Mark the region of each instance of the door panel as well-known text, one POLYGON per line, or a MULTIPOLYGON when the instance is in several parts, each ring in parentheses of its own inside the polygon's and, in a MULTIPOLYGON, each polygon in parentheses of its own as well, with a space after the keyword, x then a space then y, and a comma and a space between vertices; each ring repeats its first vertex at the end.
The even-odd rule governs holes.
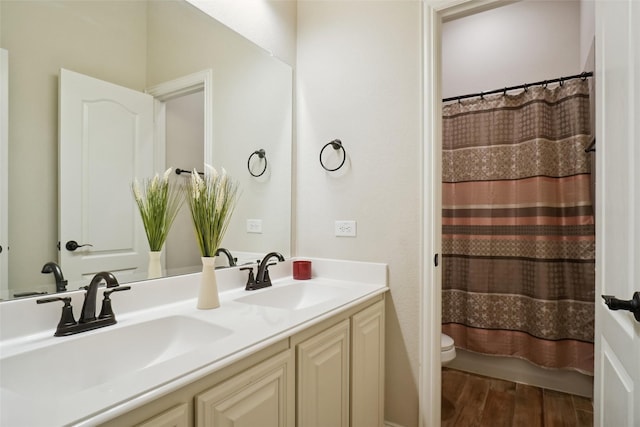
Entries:
MULTIPOLYGON (((60 228, 60 263, 67 280, 82 282, 97 272, 105 270, 113 272, 120 279, 146 270, 148 245, 130 187, 133 178, 144 179, 154 174, 153 121, 153 98, 146 94, 63 69, 60 75, 60 192, 59 196, 60 228), (81 245, 91 244, 72 251, 66 249, 65 243, 72 240, 81 245)), ((76 284, 71 284, 69 289, 74 289, 76 284)))
MULTIPOLYGON (((631 17, 640 18, 640 3, 632 0, 620 1, 596 2, 596 90, 597 144, 596 149, 598 176, 596 185, 597 213, 597 293, 603 295, 612 295, 628 301, 640 289, 640 228, 637 224, 640 213, 640 170, 637 166, 640 161, 640 85, 640 34, 631 17)), ((610 311, 601 299, 596 305, 596 339, 594 407, 595 426, 640 426, 640 325, 629 311, 610 311)))

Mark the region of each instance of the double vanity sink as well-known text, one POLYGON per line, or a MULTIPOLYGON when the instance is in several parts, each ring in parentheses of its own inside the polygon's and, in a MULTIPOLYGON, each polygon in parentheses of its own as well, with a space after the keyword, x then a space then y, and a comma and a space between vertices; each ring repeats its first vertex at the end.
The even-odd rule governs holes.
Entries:
MULTIPOLYGON (((314 259, 314 278, 302 281, 291 278, 291 260, 277 264, 272 270, 273 286, 255 291, 244 291, 245 276, 235 268, 217 271, 222 307, 212 310, 197 310, 195 297, 199 283, 199 274, 137 283, 129 291, 114 298, 113 305, 118 321, 115 325, 66 337, 52 337, 61 309, 36 305, 34 298, 0 304, 0 320, 3 325, 0 346, 0 425, 94 425, 124 413, 231 364, 280 340, 386 291, 386 265, 314 259), (25 321, 18 330, 5 330, 5 324, 25 321), (19 318, 6 322, 16 314, 19 318)), ((74 292, 73 307, 81 306, 82 292, 74 292)))

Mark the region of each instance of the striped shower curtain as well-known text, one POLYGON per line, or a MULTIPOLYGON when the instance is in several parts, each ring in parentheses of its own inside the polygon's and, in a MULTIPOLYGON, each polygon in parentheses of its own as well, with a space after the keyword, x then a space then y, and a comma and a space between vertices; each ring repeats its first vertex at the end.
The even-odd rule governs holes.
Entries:
POLYGON ((517 95, 502 95, 446 105, 443 111, 443 332, 453 337, 458 347, 479 353, 519 357, 542 367, 571 369, 587 373, 593 372, 595 231, 590 189, 590 159, 584 148, 590 144, 590 115, 588 82, 577 78, 554 88, 531 87, 517 95))

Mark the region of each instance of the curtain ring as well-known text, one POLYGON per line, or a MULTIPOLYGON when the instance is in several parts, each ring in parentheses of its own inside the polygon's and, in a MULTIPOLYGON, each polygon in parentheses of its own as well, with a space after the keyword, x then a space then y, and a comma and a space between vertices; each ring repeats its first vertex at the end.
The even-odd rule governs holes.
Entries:
POLYGON ((268 164, 266 157, 266 153, 264 149, 260 149, 255 151, 249 156, 247 163, 247 167, 249 171, 250 174, 254 177, 258 177, 262 176, 265 172, 267 168, 267 164, 268 164), (264 159, 264 167, 262 171, 258 174, 254 174, 250 167, 251 161, 252 158, 257 155, 260 159, 264 159))
POLYGON ((581 75, 581 77, 580 77, 582 81, 585 81, 587 78, 587 74, 586 72, 582 72, 581 75))
POLYGON ((562 87, 564 84, 564 77, 560 77, 559 82, 560 87, 562 87))
POLYGON ((547 82, 548 84, 547 80, 544 80, 543 84, 543 88, 546 89, 547 87, 547 82))
POLYGON ((320 152, 319 158, 321 166, 327 171, 331 172, 336 171, 341 168, 344 164, 346 160, 346 151, 344 148, 340 139, 335 139, 324 145, 320 152), (328 146, 332 146, 333 150, 342 150, 343 156, 341 163, 335 168, 331 169, 326 167, 322 159, 322 155, 324 151, 328 146))
POLYGON ((507 92, 507 88, 505 87, 503 90, 503 96, 506 96, 507 92))
POLYGON ((525 84, 523 85, 524 91, 524 92, 528 92, 529 84, 525 84))
POLYGON ((479 95, 482 100, 484 100, 484 93, 481 91, 479 95))

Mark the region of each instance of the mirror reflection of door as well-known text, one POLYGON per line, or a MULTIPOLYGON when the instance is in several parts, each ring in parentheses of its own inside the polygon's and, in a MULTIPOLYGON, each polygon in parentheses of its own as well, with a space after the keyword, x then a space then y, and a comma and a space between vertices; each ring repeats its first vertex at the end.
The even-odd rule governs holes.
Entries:
POLYGON ((144 232, 131 192, 130 185, 134 178, 152 176, 154 167, 153 109, 153 96, 67 70, 62 69, 60 74, 59 147, 59 211, 60 265, 72 289, 99 271, 111 271, 120 279, 146 268, 148 248, 144 232), (73 250, 67 248, 67 241, 85 245, 73 250))

